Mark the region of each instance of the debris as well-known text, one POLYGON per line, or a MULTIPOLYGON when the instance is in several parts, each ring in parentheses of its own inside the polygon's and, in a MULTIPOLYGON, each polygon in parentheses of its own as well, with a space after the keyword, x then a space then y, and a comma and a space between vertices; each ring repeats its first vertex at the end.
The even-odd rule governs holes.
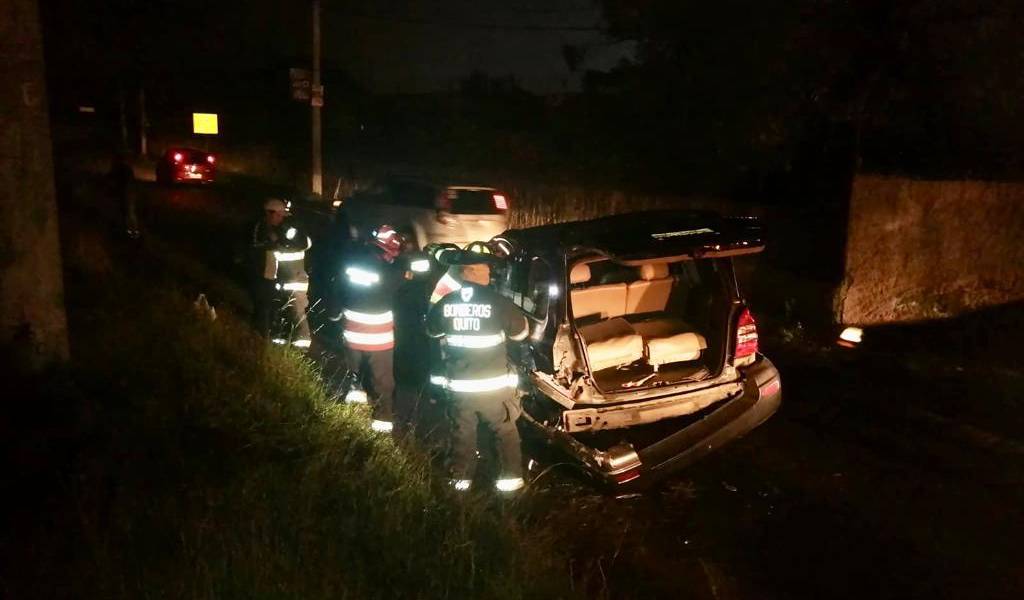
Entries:
POLYGON ((652 373, 638 380, 630 381, 623 384, 622 385, 623 388, 628 388, 637 387, 641 386, 652 378, 656 377, 656 373, 652 373))
POLYGON ((215 321, 217 318, 216 312, 214 307, 210 305, 204 293, 200 293, 194 302, 193 305, 197 313, 211 321, 215 321))

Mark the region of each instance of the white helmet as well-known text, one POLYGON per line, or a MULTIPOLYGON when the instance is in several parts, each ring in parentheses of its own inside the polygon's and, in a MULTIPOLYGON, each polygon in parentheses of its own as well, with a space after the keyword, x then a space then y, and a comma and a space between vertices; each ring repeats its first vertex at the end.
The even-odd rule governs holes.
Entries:
POLYGON ((279 212, 284 213, 288 211, 287 206, 283 200, 272 198, 267 200, 264 204, 264 208, 266 211, 279 212))

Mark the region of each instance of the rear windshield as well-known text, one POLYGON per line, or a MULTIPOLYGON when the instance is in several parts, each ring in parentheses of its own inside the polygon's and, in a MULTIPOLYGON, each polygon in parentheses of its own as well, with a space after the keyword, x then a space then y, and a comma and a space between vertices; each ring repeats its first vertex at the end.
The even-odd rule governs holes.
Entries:
POLYGON ((449 212, 459 214, 499 214, 505 211, 499 207, 500 202, 495 199, 495 195, 504 198, 502 194, 488 190, 449 190, 449 212))

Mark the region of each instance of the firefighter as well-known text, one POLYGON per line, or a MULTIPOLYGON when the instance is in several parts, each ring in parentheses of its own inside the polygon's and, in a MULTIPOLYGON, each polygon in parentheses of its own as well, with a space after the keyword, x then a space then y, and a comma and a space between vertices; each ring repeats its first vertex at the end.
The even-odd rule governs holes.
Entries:
POLYGON ((307 313, 309 304, 308 299, 309 278, 305 268, 306 252, 310 249, 312 242, 293 217, 289 216, 282 224, 284 236, 274 254, 278 266, 276 287, 286 299, 283 308, 287 311, 291 325, 290 342, 295 348, 308 349, 311 345, 311 336, 307 313))
MULTIPOLYGON (((288 208, 285 202, 275 197, 264 202, 264 217, 253 227, 252 246, 258 256, 257 263, 260 272, 253 287, 256 326, 263 337, 270 337, 279 303, 291 313, 292 329, 292 344, 303 349, 310 347, 310 333, 306 316, 308 280, 304 265, 305 253, 312 243, 289 217, 288 208)), ((289 343, 287 338, 274 336, 273 341, 279 344, 289 343)))
POLYGON ((377 432, 391 432, 394 428, 394 394, 395 298, 404 279, 405 269, 395 261, 402 252, 405 242, 403 237, 389 225, 383 225, 374 231, 368 243, 353 248, 346 257, 343 269, 343 309, 334 319, 343 319, 342 335, 352 385, 346 394, 346 402, 371 403, 373 413, 371 427, 377 432))
POLYGON ((431 308, 427 318, 427 335, 440 340, 444 372, 431 375, 431 383, 445 390, 450 401, 454 424, 451 484, 459 491, 471 488, 478 449, 477 430, 481 424, 492 430, 497 439, 499 475, 494 487, 500 492, 514 492, 524 486, 520 442, 516 421, 520 413, 516 373, 510 367, 507 354, 507 341, 521 341, 528 336, 527 318, 513 304, 490 288, 490 264, 480 255, 464 253, 466 261, 476 261, 460 268, 461 287, 443 298, 431 308))

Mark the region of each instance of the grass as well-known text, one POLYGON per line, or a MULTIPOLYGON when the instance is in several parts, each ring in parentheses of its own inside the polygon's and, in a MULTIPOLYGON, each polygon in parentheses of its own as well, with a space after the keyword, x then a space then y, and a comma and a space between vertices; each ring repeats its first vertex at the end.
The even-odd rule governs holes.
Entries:
POLYGON ((570 594, 566 564, 547 532, 522 526, 517 505, 484 496, 459 497, 436 477, 425 454, 368 431, 366 413, 337 403, 325 388, 314 366, 300 355, 268 346, 227 310, 212 322, 195 313, 187 296, 140 269, 130 275, 69 273, 67 294, 74 356, 70 367, 36 382, 20 414, 8 424, 3 448, 14 468, 5 490, 17 500, 3 536, 3 589, 8 597, 231 598, 477 598, 563 597, 570 594))

